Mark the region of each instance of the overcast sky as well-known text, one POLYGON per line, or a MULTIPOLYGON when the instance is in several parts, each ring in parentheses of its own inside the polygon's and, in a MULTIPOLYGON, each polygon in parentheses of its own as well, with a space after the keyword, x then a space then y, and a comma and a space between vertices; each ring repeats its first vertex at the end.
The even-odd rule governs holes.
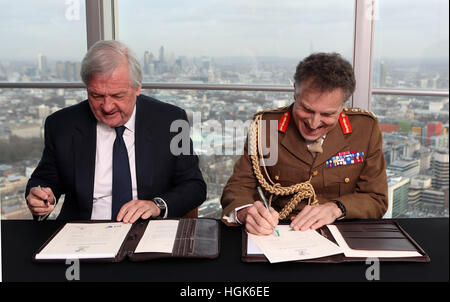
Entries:
MULTIPOLYGON (((133 48, 140 58, 145 50, 149 50, 157 56, 160 46, 164 46, 167 53, 190 56, 272 56, 301 58, 313 51, 338 51, 348 58, 352 55, 354 0, 304 0, 193 0, 189 1, 175 0, 119 0, 119 38, 133 48)), ((2 44, 0 51, 0 59, 35 59, 40 51, 51 60, 61 59, 80 60, 86 51, 85 0, 14 0, 0 0, 0 37, 2 44), (68 9, 73 9, 73 3, 79 3, 79 21, 74 10, 67 18, 68 9)), ((408 58, 439 57, 448 58, 449 16, 449 0, 380 0, 375 35, 375 57, 401 57, 408 58)))

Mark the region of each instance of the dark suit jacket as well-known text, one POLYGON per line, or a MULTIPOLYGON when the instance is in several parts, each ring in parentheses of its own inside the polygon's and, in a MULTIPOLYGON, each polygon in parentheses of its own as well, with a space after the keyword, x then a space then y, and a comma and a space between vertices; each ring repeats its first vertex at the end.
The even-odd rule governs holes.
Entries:
MULTIPOLYGON (((172 121, 181 119, 188 121, 185 111, 177 107, 140 94, 136 102, 135 151, 138 199, 150 200, 157 196, 164 199, 168 207, 168 217, 180 217, 201 204, 206 199, 206 185, 198 166, 198 157, 193 154, 193 146, 190 140, 190 155, 173 155, 170 149, 171 139, 179 133, 169 131, 172 121)), ((45 146, 41 160, 28 182, 25 194, 27 196, 31 188, 39 185, 43 187, 50 187, 58 200, 61 195, 65 193, 65 200, 58 219, 69 220, 89 220, 92 212, 95 161, 96 149, 96 120, 90 108, 87 100, 76 105, 65 108, 49 116, 45 123, 45 146)))

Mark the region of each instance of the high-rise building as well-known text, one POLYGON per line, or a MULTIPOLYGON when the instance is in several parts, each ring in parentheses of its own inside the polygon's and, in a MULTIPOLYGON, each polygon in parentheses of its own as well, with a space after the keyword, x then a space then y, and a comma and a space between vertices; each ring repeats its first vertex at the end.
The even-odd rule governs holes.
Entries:
POLYGON ((165 62, 165 59, 164 48, 165 47, 161 46, 159 52, 159 60, 161 63, 165 62))
POLYGON ((421 192, 421 203, 437 206, 441 207, 445 207, 445 205, 448 209, 448 187, 443 190, 428 189, 421 192))
POLYGON ((420 160, 418 159, 414 159, 410 158, 412 159, 406 159, 393 161, 388 167, 388 169, 395 173, 399 175, 407 178, 411 178, 417 176, 420 172, 420 160))
POLYGON ((408 202, 409 196, 408 195, 410 183, 410 179, 389 171, 387 171, 389 177, 388 186, 388 209, 383 218, 393 218, 398 217, 403 214, 407 212, 408 202))
POLYGON ((38 70, 40 74, 44 74, 48 72, 48 69, 47 60, 46 56, 41 53, 38 53, 37 58, 38 56, 38 70))
POLYGON ((64 79, 64 63, 61 61, 57 61, 56 64, 56 76, 58 80, 60 80, 64 79))
POLYGON ((426 135, 426 139, 425 142, 426 146, 430 146, 432 143, 432 137, 436 136, 440 136, 442 133, 442 122, 429 122, 426 127, 426 132, 422 132, 423 137, 425 135, 426 135))
POLYGON ((379 83, 379 87, 385 87, 386 85, 386 64, 384 60, 383 59, 380 63, 380 68, 379 83))
POLYGON ((417 190, 409 188, 411 189, 408 192, 408 204, 412 205, 417 204, 420 202, 421 198, 421 190, 417 190))
POLYGON ((420 159, 420 171, 421 173, 427 171, 431 166, 431 155, 432 153, 430 149, 429 148, 421 147, 419 150, 415 151, 412 157, 420 159))
POLYGON ((431 166, 433 173, 432 184, 434 188, 438 189, 449 186, 449 154, 448 150, 440 150, 434 152, 432 156, 431 162, 431 166))
POLYGON ((150 66, 151 60, 150 53, 149 51, 145 51, 144 54, 144 59, 143 70, 144 74, 150 75, 150 66))

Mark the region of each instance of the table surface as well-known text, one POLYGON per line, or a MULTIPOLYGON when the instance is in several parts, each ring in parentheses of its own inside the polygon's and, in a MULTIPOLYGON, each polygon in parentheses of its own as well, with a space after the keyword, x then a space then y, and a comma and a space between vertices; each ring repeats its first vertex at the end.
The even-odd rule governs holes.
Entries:
MULTIPOLYGON (((309 263, 289 262, 273 264, 267 263, 245 263, 241 261, 241 228, 228 227, 220 223, 221 231, 220 256, 215 259, 160 259, 143 262, 132 262, 127 259, 119 263, 80 263, 80 281, 148 281, 171 282, 290 282, 348 282, 367 282, 366 271, 370 265, 362 262, 332 264, 328 263, 309 263)), ((41 246, 64 222, 60 221, 49 221, 39 222, 23 220, 2 220, 2 247, 3 281, 66 281, 66 270, 71 266, 64 263, 33 263, 32 256, 41 246)), ((398 262, 380 262, 380 281, 431 281, 436 282, 449 281, 449 231, 448 218, 427 218, 425 219, 396 219, 400 225, 425 251, 432 258, 430 263, 398 262)))

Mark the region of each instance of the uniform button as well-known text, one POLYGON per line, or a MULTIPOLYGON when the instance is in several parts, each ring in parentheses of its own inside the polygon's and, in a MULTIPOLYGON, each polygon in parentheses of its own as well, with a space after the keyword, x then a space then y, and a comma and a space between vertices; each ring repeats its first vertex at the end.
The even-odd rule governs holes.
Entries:
POLYGON ((279 180, 279 176, 277 175, 273 178, 275 178, 275 180, 279 180))
POLYGON ((349 183, 350 179, 348 177, 344 179, 345 183, 349 183))
POLYGON ((313 171, 312 175, 315 176, 316 176, 320 173, 316 170, 314 171, 313 171))

